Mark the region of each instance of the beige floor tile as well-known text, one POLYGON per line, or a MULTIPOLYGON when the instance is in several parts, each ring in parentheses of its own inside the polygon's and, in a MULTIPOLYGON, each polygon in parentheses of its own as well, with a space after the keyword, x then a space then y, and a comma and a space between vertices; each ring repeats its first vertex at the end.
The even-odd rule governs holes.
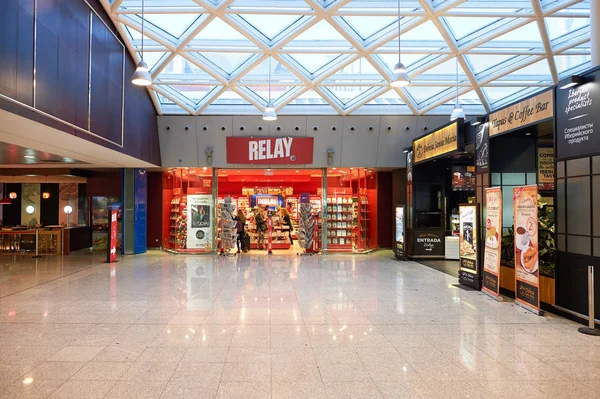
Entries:
POLYGON ((323 381, 338 382, 371 381, 371 378, 367 370, 354 350, 355 349, 315 349, 314 351, 323 381))
POLYGON ((260 347, 256 348, 250 347, 235 348, 231 347, 228 352, 226 362, 234 363, 255 362, 270 362, 272 348, 260 347))
POLYGON ((65 381, 39 380, 34 380, 30 383, 26 384, 21 380, 18 380, 9 385, 3 392, 0 392, 0 398, 23 399, 29 399, 46 398, 59 388, 65 381))
POLYGON ((313 399, 327 399, 325 392, 323 382, 298 382, 284 381, 286 382, 273 381, 272 386, 272 399, 304 399, 308 398, 313 399))
POLYGON ((107 399, 156 399, 160 398, 167 384, 167 381, 118 381, 104 398, 107 399))
POLYGON ((173 381, 168 383, 160 399, 211 399, 216 398, 219 385, 218 381, 173 381))
POLYGON ((229 348, 214 348, 192 347, 188 347, 181 361, 185 363, 208 363, 212 362, 217 363, 223 363, 226 359, 228 354, 229 348))
POLYGON ((325 382, 324 384, 326 393, 328 399, 379 399, 383 398, 376 385, 372 382, 325 382))
POLYGON ((116 381, 84 381, 70 380, 65 383, 50 396, 51 399, 79 399, 83 398, 90 399, 102 399, 111 389, 115 385, 116 381))
POLYGON ((158 362, 163 363, 168 362, 179 363, 183 357, 186 351, 186 348, 176 347, 148 347, 140 356, 136 361, 143 362, 158 362))
POLYGON ((169 381, 171 378, 177 366, 177 363, 138 362, 134 362, 131 366, 124 374, 121 378, 121 380, 136 381, 146 380, 153 381, 169 381))
POLYGON ((65 381, 69 379, 79 371, 85 364, 85 362, 43 362, 23 376, 23 379, 28 378, 32 378, 35 380, 42 380, 65 381))
POLYGON ((84 366, 71 378, 74 380, 106 381, 113 381, 119 380, 132 364, 127 362, 99 362, 91 361, 84 366))
POLYGON ((171 381, 184 382, 201 382, 220 381, 223 372, 224 363, 180 363, 172 376, 171 381))
POLYGON ((78 362, 86 362, 90 361, 105 348, 101 346, 96 347, 92 346, 82 346, 78 347, 74 346, 70 346, 64 348, 58 352, 48 359, 49 361, 78 362))
POLYGON ((222 399, 270 399, 272 394, 270 384, 266 384, 258 382, 221 382, 219 386, 217 398, 222 399))
POLYGON ((223 372, 221 379, 223 381, 246 382, 270 382, 271 378, 271 367, 269 363, 258 362, 254 363, 226 363, 223 372))
POLYGON ((321 382, 321 376, 312 348, 288 348, 271 352, 271 363, 272 377, 273 381, 290 382, 321 382))

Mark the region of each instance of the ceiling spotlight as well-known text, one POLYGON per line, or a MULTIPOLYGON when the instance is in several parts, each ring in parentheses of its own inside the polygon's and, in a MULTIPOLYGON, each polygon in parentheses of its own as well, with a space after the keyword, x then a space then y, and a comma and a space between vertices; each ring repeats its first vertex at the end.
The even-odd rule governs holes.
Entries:
POLYGON ((567 78, 560 80, 558 84, 558 88, 561 89, 565 89, 582 84, 584 83, 584 79, 578 75, 574 75, 567 78))
POLYGON ((399 62, 394 68, 394 74, 390 85, 393 87, 404 87, 410 85, 410 80, 406 71, 406 69, 403 63, 399 62))
POLYGON ((457 102, 451 114, 451 116, 450 120, 453 121, 460 118, 464 119, 465 117, 465 113, 462 107, 459 102, 457 102))
POLYGON ((141 59, 137 65, 136 70, 132 77, 132 84, 139 86, 148 86, 152 84, 152 79, 150 74, 148 66, 144 61, 144 37, 145 15, 144 8, 145 4, 145 0, 142 0, 142 11, 141 15, 142 21, 141 26, 141 59))
POLYGON ((475 120, 471 121, 471 125, 474 126, 479 125, 483 123, 485 123, 485 117, 483 116, 477 116, 475 120))
POLYGON ((269 95, 269 100, 267 106, 264 111, 263 116, 263 120, 266 121, 273 121, 277 120, 277 115, 275 109, 271 100, 271 58, 269 55, 269 61, 268 65, 269 71, 268 70, 269 81, 269 89, 268 87, 269 95))

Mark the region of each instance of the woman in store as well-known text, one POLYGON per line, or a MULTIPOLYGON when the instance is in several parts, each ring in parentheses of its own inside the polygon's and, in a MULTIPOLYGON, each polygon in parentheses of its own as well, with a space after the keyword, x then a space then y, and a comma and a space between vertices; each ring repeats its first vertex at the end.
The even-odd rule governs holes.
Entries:
POLYGON ((237 253, 240 253, 240 249, 245 253, 249 251, 245 244, 245 230, 246 218, 241 208, 237 210, 237 216, 233 219, 236 221, 237 237, 236 241, 237 245, 237 253))
POLYGON ((257 249, 265 249, 264 242, 264 234, 267 229, 266 221, 265 218, 265 214, 262 208, 257 206, 254 219, 256 226, 258 236, 257 249))
POLYGON ((281 215, 283 220, 283 224, 284 226, 288 226, 288 232, 291 245, 293 246, 294 242, 293 243, 292 233, 293 229, 290 216, 288 210, 285 208, 281 208, 281 215))

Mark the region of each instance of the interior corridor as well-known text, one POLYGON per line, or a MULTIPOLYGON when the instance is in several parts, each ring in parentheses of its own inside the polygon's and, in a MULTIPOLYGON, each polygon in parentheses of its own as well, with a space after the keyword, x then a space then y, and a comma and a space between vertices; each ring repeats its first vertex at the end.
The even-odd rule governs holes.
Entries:
POLYGON ((3 258, 0 274, 0 397, 5 398, 336 398, 597 398, 600 394, 600 339, 577 333, 578 325, 555 315, 536 316, 509 301, 499 303, 478 292, 458 288, 456 278, 413 262, 396 262, 387 250, 368 255, 341 255, 302 257, 287 255, 243 254, 238 257, 172 255, 160 252, 128 257, 111 266, 89 256, 69 257, 71 271, 79 261, 82 270, 61 277, 60 262, 45 261, 45 274, 57 278, 35 279, 36 267, 8 268, 12 258, 3 258))

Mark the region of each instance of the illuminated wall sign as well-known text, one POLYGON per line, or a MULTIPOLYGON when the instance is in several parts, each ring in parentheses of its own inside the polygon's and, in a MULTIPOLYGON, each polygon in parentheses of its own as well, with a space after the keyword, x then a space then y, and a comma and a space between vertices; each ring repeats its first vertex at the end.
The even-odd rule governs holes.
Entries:
POLYGON ((462 150, 464 145, 463 130, 463 121, 459 120, 442 128, 426 136, 420 138, 413 141, 413 153, 414 159, 413 163, 415 164, 435 158, 439 156, 462 150))
POLYGON ((493 113, 489 117, 489 135, 490 137, 516 129, 540 121, 553 117, 553 98, 552 89, 535 96, 493 113))

